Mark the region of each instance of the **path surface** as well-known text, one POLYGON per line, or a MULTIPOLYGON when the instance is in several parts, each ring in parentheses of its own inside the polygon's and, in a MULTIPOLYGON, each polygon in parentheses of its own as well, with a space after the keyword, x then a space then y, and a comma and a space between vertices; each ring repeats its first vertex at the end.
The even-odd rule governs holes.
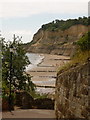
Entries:
POLYGON ((49 120, 55 120, 55 114, 54 110, 50 110, 38 109, 29 109, 27 110, 18 110, 10 112, 3 112, 2 114, 2 118, 53 118, 49 120))

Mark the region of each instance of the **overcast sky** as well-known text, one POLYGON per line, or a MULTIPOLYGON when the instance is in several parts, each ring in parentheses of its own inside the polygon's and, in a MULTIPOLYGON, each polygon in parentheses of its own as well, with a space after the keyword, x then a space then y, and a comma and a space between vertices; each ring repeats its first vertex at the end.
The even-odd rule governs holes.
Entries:
POLYGON ((33 36, 42 25, 50 22, 56 19, 63 19, 76 18, 84 16, 88 16, 88 0, 22 0, 24 1, 18 0, 13 0, 13 3, 12 0, 1 0, 0 3, 0 29, 2 33, 2 34, 7 40, 11 40, 14 33, 15 34, 19 36, 22 36, 23 38, 22 40, 24 43, 29 42, 32 40, 33 36))

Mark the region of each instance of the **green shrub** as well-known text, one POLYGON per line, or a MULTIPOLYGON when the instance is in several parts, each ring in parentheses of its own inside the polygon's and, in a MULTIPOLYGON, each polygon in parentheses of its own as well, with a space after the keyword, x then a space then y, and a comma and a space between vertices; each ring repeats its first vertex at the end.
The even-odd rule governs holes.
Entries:
POLYGON ((72 60, 60 67, 59 68, 57 72, 58 72, 58 74, 64 73, 63 72, 68 70, 73 67, 77 67, 75 66, 85 63, 90 56, 90 50, 88 51, 80 51, 78 50, 74 57, 73 56, 72 60))
POLYGON ((90 50, 90 32, 89 32, 86 34, 81 38, 79 38, 81 39, 76 42, 76 43, 80 48, 82 51, 89 50, 90 50))
POLYGON ((55 31, 61 30, 65 30, 71 27, 71 26, 80 24, 88 26, 89 24, 90 26, 90 22, 88 21, 90 21, 90 17, 79 17, 78 19, 74 19, 62 20, 56 20, 51 22, 47 24, 42 25, 42 28, 40 29, 44 30, 55 31))
POLYGON ((38 99, 47 98, 48 94, 41 94, 35 91, 31 91, 30 94, 34 99, 38 99))

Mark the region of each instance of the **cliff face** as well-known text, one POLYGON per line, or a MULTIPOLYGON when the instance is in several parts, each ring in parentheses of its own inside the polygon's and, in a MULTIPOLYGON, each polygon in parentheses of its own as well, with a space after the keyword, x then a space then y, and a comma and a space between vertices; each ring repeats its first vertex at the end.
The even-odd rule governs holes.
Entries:
POLYGON ((89 120, 89 111, 90 113, 89 104, 89 88, 90 72, 90 62, 87 62, 83 64, 72 68, 67 71, 64 72, 60 74, 58 74, 56 84, 56 96, 55 107, 56 115, 58 119, 61 118, 81 118, 89 120))
MULTIPOLYGON (((88 27, 83 25, 75 25, 63 31, 61 30, 55 31, 43 30, 41 29, 34 35, 32 43, 27 49, 28 52, 41 53, 49 53, 54 54, 65 55, 69 55, 73 54, 74 50, 75 52, 75 47, 74 42, 78 40, 81 37, 88 31, 88 27)), ((89 27, 90 29, 90 26, 89 27)))

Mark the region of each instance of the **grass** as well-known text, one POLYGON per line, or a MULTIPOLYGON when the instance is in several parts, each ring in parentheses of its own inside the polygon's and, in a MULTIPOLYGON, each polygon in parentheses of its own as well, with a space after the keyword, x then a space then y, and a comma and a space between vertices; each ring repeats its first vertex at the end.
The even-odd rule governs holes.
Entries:
POLYGON ((69 63, 68 63, 64 65, 58 69, 58 73, 56 74, 59 74, 70 69, 71 68, 81 64, 85 63, 90 56, 90 50, 88 51, 81 51, 79 50, 69 63))

